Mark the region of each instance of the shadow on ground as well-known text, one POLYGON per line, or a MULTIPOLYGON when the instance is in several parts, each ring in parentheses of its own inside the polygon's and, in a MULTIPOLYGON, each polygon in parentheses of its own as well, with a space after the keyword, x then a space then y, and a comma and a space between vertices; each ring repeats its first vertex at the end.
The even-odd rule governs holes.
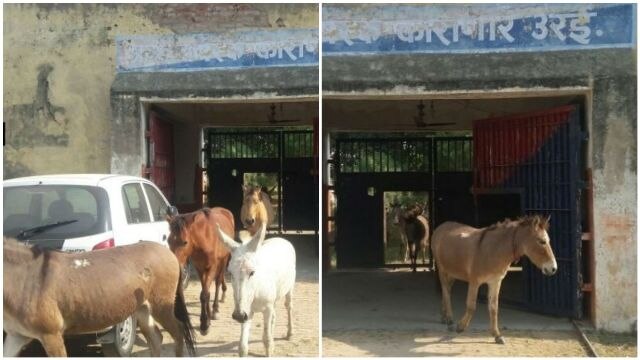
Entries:
POLYGON ((327 331, 323 333, 323 356, 374 356, 383 357, 392 356, 413 357, 436 356, 523 356, 565 356, 578 357, 588 355, 580 343, 576 334, 568 331, 531 331, 515 330, 504 333, 507 345, 498 345, 488 333, 480 331, 470 331, 461 334, 430 330, 419 331, 381 330, 347 330, 343 331, 327 331))
MULTIPOLYGON (((441 330, 445 327, 441 323, 441 298, 436 286, 435 276, 433 272, 385 271, 338 272, 327 273, 323 278, 323 331, 352 329, 357 330, 373 329, 386 330, 441 330)), ((534 330, 573 330, 572 324, 568 319, 541 315, 526 311, 505 303, 504 297, 515 298, 518 294, 512 288, 517 288, 519 277, 514 276, 505 280, 502 287, 499 315, 499 325, 507 329, 534 330)), ((464 314, 467 284, 457 280, 452 291, 452 303, 454 318, 458 319, 464 314)), ((489 328, 489 316, 486 302, 481 300, 477 304, 477 308, 470 325, 470 330, 484 330, 489 328)), ((486 285, 481 287, 481 293, 486 291, 486 285)))
MULTIPOLYGON (((450 332, 440 321, 441 298, 436 286, 434 273, 424 271, 416 273, 405 271, 337 271, 326 274, 323 278, 323 354, 327 356, 541 356, 540 347, 550 349, 549 356, 586 356, 570 321, 565 318, 545 316, 528 312, 502 302, 503 296, 512 299, 519 297, 519 275, 510 275, 503 285, 499 322, 502 333, 508 342, 505 346, 497 345, 489 332, 489 318, 486 302, 479 301, 473 318, 466 333, 459 334, 450 332)), ((458 320, 464 312, 467 287, 465 282, 456 282, 452 293, 454 318, 458 320)))

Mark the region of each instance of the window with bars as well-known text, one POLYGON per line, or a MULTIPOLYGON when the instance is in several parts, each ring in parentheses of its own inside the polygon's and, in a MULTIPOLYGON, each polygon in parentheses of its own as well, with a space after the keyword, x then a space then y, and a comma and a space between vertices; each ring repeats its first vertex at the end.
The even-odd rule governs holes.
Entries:
POLYGON ((217 132, 211 132, 209 135, 209 141, 210 157, 214 159, 249 158, 279 158, 279 133, 273 132, 231 132, 227 133, 217 132))
POLYGON ((402 172, 430 172, 434 170, 440 172, 469 172, 472 168, 472 137, 458 137, 452 138, 424 137, 422 138, 355 139, 337 139, 333 154, 335 160, 339 161, 339 171, 345 173, 379 173, 402 172))
POLYGON ((278 131, 250 132, 217 132, 211 131, 209 134, 209 144, 210 158, 215 159, 239 159, 280 158, 280 144, 283 143, 284 157, 289 158, 306 158, 313 157, 313 131, 296 130, 294 131, 286 130, 278 131))

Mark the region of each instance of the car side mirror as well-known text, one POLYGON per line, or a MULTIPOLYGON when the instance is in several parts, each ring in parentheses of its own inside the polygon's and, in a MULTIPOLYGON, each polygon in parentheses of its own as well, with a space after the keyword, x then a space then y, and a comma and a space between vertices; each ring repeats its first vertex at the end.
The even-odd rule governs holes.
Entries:
POLYGON ((173 217, 179 214, 178 209, 174 206, 170 205, 172 206, 168 206, 166 212, 167 216, 172 217, 173 217))

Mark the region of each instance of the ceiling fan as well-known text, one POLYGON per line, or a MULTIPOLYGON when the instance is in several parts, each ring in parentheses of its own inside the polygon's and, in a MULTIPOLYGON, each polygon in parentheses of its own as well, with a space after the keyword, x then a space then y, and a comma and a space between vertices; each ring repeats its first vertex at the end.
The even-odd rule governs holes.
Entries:
MULTIPOLYGON (((455 125, 455 122, 436 122, 430 123, 425 121, 425 114, 424 110, 425 106, 421 100, 417 107, 418 112, 414 119, 415 123, 417 127, 423 127, 440 126, 455 125)), ((432 120, 434 117, 434 108, 433 101, 430 101, 430 111, 432 120)))
MULTIPOLYGON (((267 115, 267 119, 269 123, 273 124, 286 123, 292 123, 301 121, 298 119, 277 119, 276 116, 276 106, 273 102, 270 106, 270 111, 267 115)), ((284 112, 283 111, 283 106, 281 102, 280 104, 280 113, 284 112)))

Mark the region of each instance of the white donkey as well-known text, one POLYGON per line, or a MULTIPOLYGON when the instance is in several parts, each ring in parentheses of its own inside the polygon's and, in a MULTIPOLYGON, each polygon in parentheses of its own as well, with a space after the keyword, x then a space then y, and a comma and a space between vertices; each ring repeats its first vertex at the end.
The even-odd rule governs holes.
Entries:
POLYGON ((231 259, 228 266, 231 277, 234 294, 235 305, 232 318, 242 324, 239 351, 239 356, 247 356, 251 323, 254 313, 262 311, 264 320, 263 341, 267 356, 272 356, 274 349, 273 333, 275 326, 275 302, 284 296, 288 315, 288 325, 287 340, 291 337, 293 332, 292 319, 292 297, 296 274, 296 253, 290 242, 282 238, 273 238, 264 240, 267 225, 263 223, 261 227, 250 240, 242 244, 235 241, 217 227, 218 234, 231 253, 231 259))

